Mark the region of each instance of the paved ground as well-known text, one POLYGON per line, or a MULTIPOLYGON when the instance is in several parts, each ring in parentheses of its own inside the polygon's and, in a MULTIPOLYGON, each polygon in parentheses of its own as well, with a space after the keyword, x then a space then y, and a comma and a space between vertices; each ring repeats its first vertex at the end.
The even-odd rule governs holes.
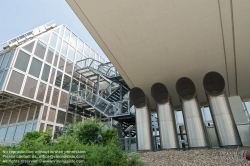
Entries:
POLYGON ((185 165, 196 166, 213 166, 211 165, 218 166, 233 166, 250 165, 250 160, 246 160, 246 152, 250 152, 250 148, 239 148, 237 149, 203 149, 197 150, 177 151, 171 150, 167 151, 151 152, 138 153, 142 156, 142 161, 146 162, 148 166, 180 166, 185 165))

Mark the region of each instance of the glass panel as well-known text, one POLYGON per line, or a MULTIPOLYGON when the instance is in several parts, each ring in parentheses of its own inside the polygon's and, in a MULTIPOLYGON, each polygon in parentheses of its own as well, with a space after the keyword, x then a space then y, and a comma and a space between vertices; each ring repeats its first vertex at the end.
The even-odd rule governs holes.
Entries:
POLYGON ((74 61, 75 55, 75 49, 73 47, 69 46, 68 57, 70 59, 73 61, 74 61))
POLYGON ((39 106, 37 106, 36 114, 35 115, 34 120, 37 120, 39 116, 40 110, 41 107, 39 106))
MULTIPOLYGON (((82 60, 83 55, 77 51, 76 56, 76 62, 80 60, 82 60)), ((80 64, 79 62, 78 65, 80 64)))
POLYGON ((7 67, 9 67, 12 61, 15 51, 16 50, 12 50, 8 63, 7 67))
POLYGON ((35 53, 34 54, 39 57, 39 58, 44 59, 44 57, 46 49, 46 44, 45 44, 40 41, 38 41, 36 46, 35 53))
MULTIPOLYGON (((1 66, 2 61, 4 57, 4 53, 2 54, 0 54, 0 66, 1 66)), ((0 68, 1 68, 2 67, 0 67, 0 68)))
POLYGON ((56 110, 51 108, 49 113, 48 120, 48 121, 53 122, 54 122, 55 118, 56 110))
POLYGON ((16 108, 14 111, 13 109, 11 116, 9 124, 16 123, 17 121, 18 116, 19 112, 18 108, 17 110, 16 108))
POLYGON ((45 42, 47 43, 49 39, 50 33, 48 33, 44 35, 39 39, 41 39, 45 42))
POLYGON ((50 78, 50 83, 53 84, 56 70, 53 68, 50 78))
POLYGON ((90 47, 85 44, 84 53, 87 57, 89 57, 90 49, 90 47))
POLYGON ((40 83, 38 90, 37 96, 36 99, 42 102, 44 98, 46 89, 46 84, 45 84, 41 82, 40 83))
POLYGON ((5 139, 5 141, 12 141, 13 139, 15 128, 17 126, 11 126, 9 127, 8 128, 7 133, 5 139))
POLYGON ((21 89, 22 84, 24 77, 24 75, 19 73, 15 71, 12 71, 12 73, 9 81, 7 86, 7 90, 8 90, 15 93, 19 94, 21 89), (17 83, 18 81, 18 85, 17 83))
POLYGON ((60 32, 60 36, 63 37, 65 27, 63 26, 62 25, 60 32))
POLYGON ((91 51, 90 58, 96 59, 95 58, 95 54, 94 50, 91 49, 91 51))
POLYGON ((4 140, 7 129, 8 128, 0 128, 0 142, 3 142, 4 140))
POLYGON ((35 131, 37 126, 37 122, 35 122, 34 124, 33 122, 32 131, 35 131))
POLYGON ((16 128, 15 137, 14 135, 14 140, 21 140, 23 136, 24 129, 24 125, 18 125, 16 128))
POLYGON ((42 120, 44 120, 45 122, 46 119, 48 107, 46 106, 45 105, 42 116, 42 120))
POLYGON ((46 124, 42 123, 41 122, 39 131, 43 132, 44 128, 44 125, 46 124))
POLYGON ((29 71, 29 74, 35 77, 39 78, 40 73, 42 64, 42 62, 35 58, 33 58, 31 64, 29 71))
POLYGON ((24 46, 23 49, 24 49, 29 52, 32 53, 33 48, 35 41, 32 42, 24 46))
POLYGON ((79 39, 81 38, 78 38, 77 47, 78 50, 82 53, 84 49, 84 43, 79 39))
POLYGON ((51 64, 53 59, 54 51, 52 48, 49 48, 47 53, 46 60, 47 62, 51 64))
POLYGON ((58 110, 57 118, 56 123, 60 124, 64 124, 65 117, 66 113, 63 111, 58 110))
POLYGON ((55 67, 57 67, 57 65, 59 57, 59 53, 57 52, 56 52, 53 65, 55 67))
POLYGON ((55 106, 57 106, 58 99, 59 95, 59 90, 55 88, 54 87, 53 97, 52 95, 52 100, 51 104, 55 106))
POLYGON ((80 83, 80 90, 84 90, 86 87, 84 84, 80 83))
POLYGON ((32 123, 28 123, 30 124, 26 124, 24 134, 31 131, 32 123))
POLYGON ((34 96, 36 89, 37 84, 37 80, 33 79, 29 77, 27 77, 27 78, 23 92, 23 95, 30 98, 34 98, 34 96))
POLYGON ((51 45, 54 49, 56 47, 57 37, 59 37, 55 34, 53 32, 51 38, 50 43, 50 47, 51 45))
POLYGON ((69 41, 70 36, 70 32, 66 27, 65 29, 64 40, 69 41))
POLYGON ((50 66, 46 64, 44 64, 44 66, 42 76, 41 78, 42 80, 47 82, 48 80, 49 75, 50 71, 50 66))
POLYGON ((2 61, 0 69, 5 69, 7 67, 8 63, 11 53, 11 51, 10 51, 6 53, 5 54, 5 55, 2 61))
POLYGON ((51 135, 52 135, 53 129, 53 125, 51 125, 47 124, 46 132, 50 134, 51 135))
POLYGON ((5 80, 8 70, 5 70, 5 71, 2 77, 2 81, 1 78, 1 74, 4 72, 0 73, 0 90, 1 90, 5 80))
POLYGON ((65 57, 64 56, 60 56, 59 64, 58 68, 62 70, 63 72, 64 68, 65 62, 65 57))
POLYGON ((62 79, 62 75, 63 73, 59 71, 57 71, 56 81, 55 82, 55 86, 56 86, 60 88, 61 86, 62 79))
POLYGON ((72 75, 73 67, 73 62, 72 62, 68 60, 67 59, 66 65, 65 72, 69 74, 70 75, 72 75))
POLYGON ((73 123, 73 114, 69 113, 68 112, 67 121, 69 123, 73 123))
POLYGON ((69 76, 65 75, 64 74, 63 86, 62 84, 62 89, 69 91, 71 78, 69 76))
POLYGON ((67 104, 68 94, 64 92, 61 91, 61 94, 59 107, 65 109, 66 109, 67 104))
POLYGON ((79 90, 78 89, 78 81, 77 81, 73 79, 72 86, 72 92, 79 90))
POLYGON ((19 116, 18 122, 22 122, 26 121, 26 117, 28 112, 28 108, 22 108, 22 109, 19 116))
POLYGON ((11 113, 11 110, 6 110, 4 114, 4 117, 3 117, 1 125, 5 125, 8 124, 11 113))
POLYGON ((51 93, 52 87, 50 85, 47 92, 46 100, 47 101, 45 102, 49 104, 51 93))
POLYGON ((24 72, 26 72, 30 57, 31 56, 26 53, 20 50, 17 57, 14 67, 24 72))
POLYGON ((72 32, 71 36, 70 43, 73 47, 76 47, 76 43, 77 39, 76 34, 75 36, 72 32))
POLYGON ((62 39, 60 38, 59 37, 58 42, 56 49, 58 51, 60 51, 61 46, 62 42, 62 39))
POLYGON ((27 121, 33 120, 34 114, 36 110, 36 106, 32 106, 32 108, 31 106, 28 114, 27 121))
POLYGON ((0 123, 1 125, 1 121, 3 117, 4 111, 2 112, 0 112, 0 123))
POLYGON ((54 32, 58 34, 60 29, 60 27, 57 28, 56 29, 55 27, 54 32))

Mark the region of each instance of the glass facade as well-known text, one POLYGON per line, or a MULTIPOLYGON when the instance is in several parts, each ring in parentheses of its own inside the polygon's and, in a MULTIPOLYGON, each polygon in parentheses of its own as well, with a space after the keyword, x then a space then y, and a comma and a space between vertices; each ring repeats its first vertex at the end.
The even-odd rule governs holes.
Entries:
MULTIPOLYGON (((47 131, 58 136, 64 123, 70 84, 71 77, 73 77, 73 70, 75 62, 90 57, 99 60, 104 59, 97 54, 85 43, 76 35, 63 25, 48 31, 16 48, 17 49, 0 54, 0 92, 3 87, 3 83, 5 83, 4 93, 7 93, 18 98, 14 104, 6 103, 11 105, 1 109, 1 103, 0 106, 0 143, 15 143, 21 140, 25 133, 34 130, 47 131), (26 102, 29 105, 22 106, 26 102), (9 68, 12 63, 12 67, 10 71, 9 68), (19 99, 25 99, 25 102, 20 100, 19 99)), ((93 85, 93 83, 88 80, 75 74, 73 82, 73 91, 79 90, 79 88, 86 87, 85 84, 93 85)), ((69 112, 67 122, 73 123, 73 112, 69 112)))

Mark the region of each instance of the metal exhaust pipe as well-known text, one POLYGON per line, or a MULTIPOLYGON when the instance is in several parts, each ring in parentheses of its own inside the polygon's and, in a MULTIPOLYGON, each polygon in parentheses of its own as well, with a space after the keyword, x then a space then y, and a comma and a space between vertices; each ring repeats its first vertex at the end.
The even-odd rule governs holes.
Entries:
POLYGON ((219 143, 221 147, 228 146, 241 146, 242 144, 236 124, 233 117, 232 113, 227 96, 225 92, 225 82, 223 76, 216 72, 210 72, 205 75, 203 80, 203 84, 208 100, 210 107, 211 113, 216 131, 219 141, 219 143))
POLYGON ((160 140, 161 148, 162 150, 179 148, 179 144, 177 135, 176 122, 172 103, 170 94, 164 84, 160 83, 155 83, 151 88, 151 95, 156 102, 157 104, 158 121, 159 125, 160 136, 160 140))
POLYGON ((184 120, 187 133, 188 143, 189 148, 202 148, 209 147, 208 141, 207 140, 207 136, 206 136, 204 123, 202 117, 201 110, 198 102, 195 85, 194 84, 191 79, 190 79, 186 77, 182 77, 177 81, 176 85, 176 89, 179 96, 181 100, 183 111, 184 120))
POLYGON ((135 107, 136 111, 135 110, 136 120, 136 129, 137 137, 136 135, 137 141, 137 147, 138 151, 151 151, 153 150, 152 133, 151 114, 149 104, 147 97, 143 91, 140 88, 136 87, 135 87, 130 90, 130 95, 129 95, 131 102, 135 107))

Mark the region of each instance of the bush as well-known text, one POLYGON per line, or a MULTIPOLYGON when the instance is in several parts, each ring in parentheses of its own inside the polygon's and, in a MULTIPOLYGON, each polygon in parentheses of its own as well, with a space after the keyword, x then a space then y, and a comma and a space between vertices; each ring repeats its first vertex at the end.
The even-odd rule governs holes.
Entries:
POLYGON ((118 141, 118 137, 117 130, 114 128, 110 128, 112 129, 107 129, 102 132, 102 142, 105 144, 110 141, 112 140, 117 141, 118 141))

